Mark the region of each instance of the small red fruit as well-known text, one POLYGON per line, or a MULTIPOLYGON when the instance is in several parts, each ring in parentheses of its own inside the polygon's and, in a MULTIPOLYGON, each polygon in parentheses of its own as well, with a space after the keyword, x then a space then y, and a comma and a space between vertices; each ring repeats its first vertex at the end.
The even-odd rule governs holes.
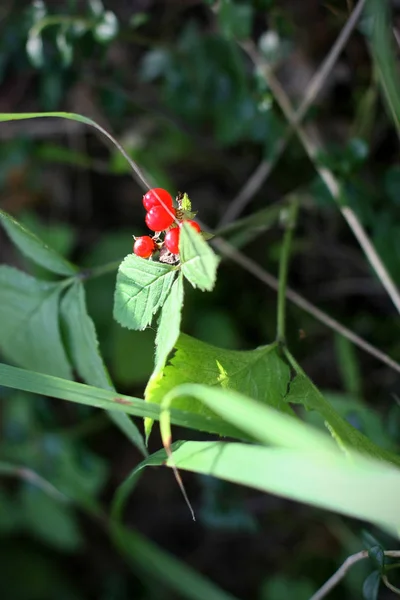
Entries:
POLYGON ((148 212, 146 216, 145 221, 148 227, 153 231, 162 231, 168 228, 174 221, 175 210, 171 207, 171 214, 165 209, 160 205, 158 205, 151 208, 148 212))
POLYGON ((136 239, 133 248, 134 254, 140 257, 145 258, 150 257, 156 248, 155 242, 151 237, 147 236, 142 236, 137 238, 136 239))
POLYGON ((196 222, 192 220, 185 220, 184 222, 190 225, 198 232, 202 231, 200 225, 196 222))
POLYGON ((143 202, 144 208, 148 211, 155 206, 163 206, 163 204, 168 207, 172 209, 173 205, 173 199, 169 192, 164 189, 160 188, 155 188, 148 191, 143 197, 143 202))
POLYGON ((167 232, 165 236, 165 245, 168 250, 173 254, 178 254, 179 252, 179 245, 180 229, 179 227, 175 227, 167 232))
MULTIPOLYGON (((174 254, 178 254, 179 252, 180 227, 175 227, 167 232, 165 236, 165 246, 170 252, 174 254)), ((198 232, 202 231, 199 224, 192 220, 186 220, 182 222, 189 224, 192 227, 198 232)))

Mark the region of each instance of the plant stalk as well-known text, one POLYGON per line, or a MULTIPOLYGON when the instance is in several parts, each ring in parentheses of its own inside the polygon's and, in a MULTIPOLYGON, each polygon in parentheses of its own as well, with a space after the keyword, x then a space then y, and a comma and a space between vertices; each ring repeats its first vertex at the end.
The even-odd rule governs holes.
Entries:
POLYGON ((299 206, 298 198, 294 197, 288 209, 283 213, 285 216, 285 231, 281 251, 279 269, 278 303, 277 306, 277 339, 278 343, 285 344, 286 305, 286 291, 287 285, 288 269, 293 232, 295 228, 296 224, 299 206))

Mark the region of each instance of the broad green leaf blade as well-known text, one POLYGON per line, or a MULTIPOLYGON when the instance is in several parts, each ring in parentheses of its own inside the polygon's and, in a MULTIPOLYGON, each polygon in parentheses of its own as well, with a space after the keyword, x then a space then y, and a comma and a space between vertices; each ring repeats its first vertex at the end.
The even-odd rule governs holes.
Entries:
MULTIPOLYGON (((147 401, 149 392, 154 386, 156 387, 162 374, 161 372, 165 365, 169 354, 174 347, 179 336, 183 301, 183 279, 180 273, 173 285, 166 301, 162 308, 161 314, 157 331, 156 342, 155 369, 146 388, 146 399, 147 401)), ((150 435, 153 423, 153 419, 145 419, 145 425, 146 439, 150 435)))
POLYGON ((195 229, 189 225, 183 223, 181 229, 179 245, 181 264, 181 269, 183 274, 195 288, 209 291, 213 289, 216 279, 216 272, 219 261, 219 259, 207 243, 195 229))
POLYGON ((0 221, 6 231, 11 239, 21 252, 34 262, 40 265, 50 271, 62 275, 73 275, 77 273, 77 268, 61 256, 54 250, 40 240, 37 236, 22 225, 4 211, 0 210, 0 221))
MULTIPOLYGON (((181 384, 201 384, 235 390, 271 406, 285 413, 293 415, 293 411, 287 403, 285 397, 290 379, 289 367, 278 355, 277 346, 273 344, 250 351, 237 351, 227 350, 207 344, 182 333, 175 345, 176 352, 169 365, 165 367, 160 377, 150 381, 146 391, 146 400, 160 405, 166 393, 181 384)), ((174 401, 174 407, 196 414, 213 415, 212 411, 205 405, 189 395, 181 396, 174 401)))
POLYGON ((165 301, 171 288, 176 272, 175 268, 166 264, 144 259, 130 253, 120 265, 117 277, 114 301, 114 317, 121 325, 130 329, 142 330, 151 323, 153 316, 165 301))
POLYGON ((236 600, 233 596, 222 590, 202 575, 181 561, 161 549, 138 533, 114 525, 114 539, 120 551, 135 568, 139 568, 146 576, 156 580, 162 585, 170 588, 176 592, 180 597, 192 600, 236 600))
POLYGON ((179 403, 179 398, 191 398, 200 402, 215 414, 219 415, 222 419, 245 432, 252 438, 266 444, 273 444, 290 448, 309 451, 318 447, 327 451, 337 451, 337 447, 329 436, 310 426, 305 424, 262 403, 233 390, 227 390, 203 385, 188 383, 176 387, 164 395, 161 406, 162 410, 160 421, 165 421, 171 405, 175 408, 179 403))
POLYGON ((61 314, 65 327, 66 338, 70 351, 74 366, 80 377, 89 384, 98 387, 111 390, 113 386, 99 351, 99 347, 95 329, 93 322, 87 312, 84 287, 81 282, 76 282, 65 293, 61 303, 61 314))
POLYGON ((397 60, 394 48, 395 39, 393 33, 393 29, 389 19, 390 4, 379 0, 369 0, 369 9, 372 26, 372 51, 380 81, 388 107, 392 115, 393 120, 398 131, 400 131, 400 86, 398 76, 397 60))
POLYGON ((400 465, 400 457, 376 445, 344 419, 338 414, 310 380, 304 374, 298 374, 290 384, 287 400, 289 402, 303 405, 308 410, 315 410, 322 416, 328 429, 335 440, 342 448, 353 448, 361 453, 395 463, 400 465))
MULTIPOLYGON (((173 451, 173 459, 167 459, 167 465, 172 467, 174 462, 177 468, 197 472, 258 489, 380 525, 396 532, 400 524, 398 501, 400 490, 400 471, 385 463, 381 463, 361 457, 353 453, 348 457, 338 451, 327 453, 317 447, 308 451, 266 447, 234 443, 210 442, 184 442, 173 451)), ((297 427, 303 427, 301 423, 295 421, 297 427)))
POLYGON ((11 361, 28 369, 65 378, 72 378, 72 372, 62 342, 59 326, 59 302, 61 287, 57 284, 46 283, 29 276, 22 272, 10 267, 2 266, 0 270, 0 347, 3 354, 11 361))
MULTIPOLYGON (((140 399, 118 394, 110 390, 106 390, 59 378, 40 374, 0 363, 0 385, 11 388, 94 407, 112 411, 117 411, 142 418, 148 417, 157 421, 160 417, 160 406, 148 403, 140 399)), ((249 439, 240 430, 218 419, 195 415, 182 411, 171 409, 171 422, 179 426, 240 439, 249 439)))
MULTIPOLYGON (((66 326, 66 336, 75 368, 82 379, 89 384, 110 390, 114 389, 100 353, 96 332, 93 322, 87 312, 84 287, 81 282, 76 282, 65 294, 61 304, 61 313, 66 326)), ((143 455, 147 454, 142 435, 136 426, 127 415, 117 412, 109 412, 109 416, 113 421, 139 449, 143 455)))

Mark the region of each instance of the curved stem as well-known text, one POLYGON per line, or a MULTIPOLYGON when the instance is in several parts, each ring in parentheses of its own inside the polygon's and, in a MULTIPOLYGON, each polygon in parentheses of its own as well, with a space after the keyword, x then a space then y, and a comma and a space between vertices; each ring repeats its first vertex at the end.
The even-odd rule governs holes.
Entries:
POLYGON ((277 306, 277 341, 281 343, 285 342, 286 303, 286 294, 288 269, 293 232, 296 225, 299 204, 298 199, 294 197, 286 215, 285 232, 282 244, 279 269, 278 305, 277 306))

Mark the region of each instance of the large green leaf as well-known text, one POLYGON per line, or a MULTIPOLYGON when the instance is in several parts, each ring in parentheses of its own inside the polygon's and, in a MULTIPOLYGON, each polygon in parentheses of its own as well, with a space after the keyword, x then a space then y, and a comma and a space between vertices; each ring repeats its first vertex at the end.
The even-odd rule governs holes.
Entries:
POLYGON ((179 336, 183 301, 183 280, 180 274, 175 281, 165 302, 162 308, 157 330, 156 341, 155 368, 154 370, 157 374, 164 366, 169 354, 172 350, 179 336))
POLYGON ((182 272, 192 285, 202 290, 212 290, 216 280, 216 270, 219 262, 218 258, 208 244, 194 228, 184 222, 181 228, 179 246, 182 272))
POLYGON ((72 372, 62 343, 59 326, 59 301, 61 289, 60 285, 42 282, 14 268, 4 266, 0 268, 0 349, 6 358, 28 369, 65 378, 72 378, 72 372))
MULTIPOLYGON (((59 378, 40 374, 0 363, 0 385, 11 388, 94 407, 133 415, 142 418, 147 417, 158 421, 160 417, 160 409, 159 405, 147 403, 141 399, 119 394, 110 390, 106 390, 59 378)), ((249 438, 240 429, 231 426, 220 419, 206 417, 172 409, 171 414, 171 422, 177 425, 193 429, 241 439, 249 438)))
MULTIPOLYGON (((305 451, 282 448, 269 448, 261 446, 235 443, 209 442, 184 442, 174 448, 173 457, 167 460, 167 465, 204 474, 251 487, 367 521, 389 528, 394 533, 398 530, 400 522, 398 502, 400 491, 400 471, 387 464, 365 459, 353 453, 349 457, 339 452, 324 452, 322 448, 315 446, 313 450, 305 451)), ((297 427, 304 426, 299 422, 295 422, 297 427)))
MULTIPOLYGON (((67 291, 62 301, 61 310, 66 327, 66 335, 72 359, 75 367, 81 378, 89 384, 110 390, 114 389, 100 353, 94 324, 87 312, 84 287, 81 282, 77 282, 67 291)), ((110 417, 139 449, 145 456, 147 453, 142 436, 137 427, 126 414, 112 411, 108 413, 110 417)))
MULTIPOLYGON (((169 354, 174 347, 179 336, 180 330, 181 315, 183 302, 183 278, 180 274, 173 285, 166 301, 162 308, 161 315, 159 321, 156 338, 156 346, 155 365, 153 373, 146 388, 146 400, 148 400, 148 395, 150 390, 157 386, 159 381, 162 377, 162 372, 169 354)), ((145 426, 146 438, 150 435, 153 423, 153 419, 145 419, 145 426)))
MULTIPOLYGON (((146 390, 146 400, 151 402, 160 404, 165 394, 177 386, 184 383, 195 383, 221 387, 238 391, 289 414, 294 414, 285 399, 290 377, 289 367, 278 355, 277 346, 273 344, 250 351, 239 351, 227 350, 207 344, 182 333, 175 345, 176 352, 170 363, 164 369, 161 376, 150 382, 146 390)), ((196 414, 212 415, 211 411, 204 404, 189 396, 181 396, 174 401, 174 407, 196 414)))
POLYGON ((130 329, 143 329, 151 323, 153 316, 165 301, 171 288, 176 272, 176 268, 166 264, 144 259, 131 254, 124 259, 119 268, 117 278, 114 301, 114 317, 121 325, 130 329))
POLYGON ((21 251, 25 255, 31 260, 52 272, 62 275, 73 275, 77 273, 77 268, 65 259, 54 250, 40 240, 37 236, 22 225, 4 211, 0 210, 0 221, 3 226, 14 243, 21 251))
POLYGON ((400 458, 392 453, 380 447, 375 444, 338 414, 327 400, 323 396, 312 382, 304 374, 298 374, 290 384, 289 392, 287 397, 287 401, 292 403, 301 404, 308 410, 315 410, 322 416, 328 429, 333 437, 340 446, 344 448, 353 448, 364 454, 368 455, 375 458, 380 458, 400 465, 400 458))

